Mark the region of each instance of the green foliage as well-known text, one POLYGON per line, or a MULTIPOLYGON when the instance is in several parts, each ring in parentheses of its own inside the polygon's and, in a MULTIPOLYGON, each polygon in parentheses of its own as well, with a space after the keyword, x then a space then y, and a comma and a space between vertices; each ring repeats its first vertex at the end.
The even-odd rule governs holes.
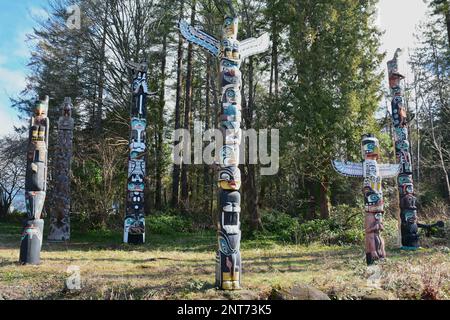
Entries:
POLYGON ((301 225, 298 234, 299 243, 306 244, 310 244, 316 242, 318 242, 329 245, 339 244, 337 245, 350 244, 360 244, 364 239, 364 214, 360 208, 352 208, 346 205, 340 205, 332 209, 331 219, 327 220, 315 220, 307 222, 301 225))
POLYGON ((283 242, 297 244, 311 244, 316 242, 329 245, 361 244, 364 240, 364 214, 360 208, 353 208, 346 205, 340 205, 332 209, 331 219, 327 220, 315 220, 301 223, 300 219, 289 216, 291 215, 276 211, 265 211, 262 215, 264 231, 253 234, 259 240, 270 239, 283 242))
POLYGON ((190 227, 190 221, 180 216, 166 215, 159 215, 155 216, 151 216, 147 218, 147 222, 148 232, 161 235, 173 235, 179 233, 186 233, 190 232, 189 225, 190 227))
POLYGON ((215 230, 212 223, 205 222, 202 216, 193 215, 183 215, 179 212, 175 210, 167 210, 169 211, 161 212, 147 217, 146 221, 148 232, 152 234, 163 235, 189 234, 215 230))
POLYGON ((288 215, 288 214, 277 211, 266 211, 262 213, 262 222, 264 227, 264 231, 256 234, 256 238, 264 238, 271 237, 279 241, 286 242, 296 242, 296 234, 298 230, 300 225, 299 220, 288 215))

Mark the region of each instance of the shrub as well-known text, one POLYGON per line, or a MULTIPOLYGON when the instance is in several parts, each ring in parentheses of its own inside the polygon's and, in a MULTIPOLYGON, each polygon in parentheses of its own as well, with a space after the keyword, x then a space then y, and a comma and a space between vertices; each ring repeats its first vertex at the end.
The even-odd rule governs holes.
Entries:
POLYGON ((147 217, 147 222, 146 220, 147 227, 150 233, 154 234, 163 235, 170 235, 182 233, 188 233, 193 231, 192 228, 193 223, 189 219, 179 216, 164 214, 162 215, 156 215, 147 217))
POLYGON ((329 245, 361 244, 364 240, 364 214, 360 208, 353 208, 347 205, 339 205, 331 209, 331 216, 329 220, 315 220, 307 222, 301 225, 298 236, 299 242, 305 244, 309 244, 314 242, 318 242, 329 245))
POLYGON ((450 209, 447 202, 444 200, 436 198, 434 198, 428 202, 426 206, 423 206, 421 210, 420 209, 420 214, 422 219, 430 219, 430 221, 434 220, 436 218, 441 218, 446 216, 450 213, 450 209))
POLYGON ((291 242, 295 243, 297 238, 297 233, 300 226, 299 220, 288 215, 288 214, 277 211, 263 211, 262 214, 262 220, 264 231, 256 233, 255 236, 259 239, 263 239, 272 238, 272 239, 284 242, 291 242))
POLYGON ((346 205, 342 205, 332 208, 330 220, 316 220, 300 223, 299 219, 278 211, 267 211, 262 213, 262 219, 264 231, 260 232, 255 235, 258 239, 265 239, 270 238, 275 240, 297 244, 310 244, 316 242, 328 245, 361 244, 364 240, 364 214, 360 208, 353 208, 346 205))

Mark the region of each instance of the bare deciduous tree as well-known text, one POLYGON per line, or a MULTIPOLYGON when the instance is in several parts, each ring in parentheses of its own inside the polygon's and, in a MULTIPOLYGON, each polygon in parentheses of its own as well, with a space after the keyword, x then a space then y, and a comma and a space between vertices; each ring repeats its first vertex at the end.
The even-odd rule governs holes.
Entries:
POLYGON ((12 204, 16 197, 24 187, 24 180, 26 164, 25 165, 26 145, 26 140, 23 139, 17 136, 9 136, 0 140, 0 217, 6 216, 10 211, 12 204))

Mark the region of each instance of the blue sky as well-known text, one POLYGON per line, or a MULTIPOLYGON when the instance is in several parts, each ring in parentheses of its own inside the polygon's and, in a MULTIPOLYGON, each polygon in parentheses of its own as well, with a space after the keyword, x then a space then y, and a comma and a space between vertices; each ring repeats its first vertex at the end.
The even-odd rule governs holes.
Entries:
MULTIPOLYGON (((15 111, 10 108, 9 97, 17 95, 25 86, 26 65, 29 58, 29 49, 25 41, 27 33, 31 33, 36 23, 33 17, 45 17, 45 12, 42 8, 47 4, 47 0, 0 0, 0 137, 12 132, 14 124, 19 124, 15 111)), ((380 0, 378 23, 381 29, 386 31, 383 37, 382 51, 387 51, 389 59, 398 47, 403 48, 407 53, 409 48, 414 48, 414 38, 415 26, 425 19, 426 5, 422 0, 380 0)), ((407 70, 406 61, 402 69, 407 70)), ((385 61, 380 68, 385 69, 385 61)))
POLYGON ((0 0, 0 137, 5 134, 12 132, 13 124, 19 124, 16 113, 10 107, 9 97, 18 94, 25 86, 26 65, 29 59, 29 48, 25 41, 27 33, 31 33, 33 27, 36 23, 33 17, 43 16, 44 12, 41 7, 48 2, 44 0, 0 0))

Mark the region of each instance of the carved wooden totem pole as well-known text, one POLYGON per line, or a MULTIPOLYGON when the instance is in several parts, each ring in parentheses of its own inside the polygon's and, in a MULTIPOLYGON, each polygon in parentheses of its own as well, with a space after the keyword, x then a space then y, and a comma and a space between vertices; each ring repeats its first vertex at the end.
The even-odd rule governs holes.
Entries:
POLYGON ((386 258, 384 243, 380 233, 384 230, 383 223, 384 204, 382 186, 382 178, 393 178, 397 176, 399 172, 399 165, 386 164, 378 164, 379 154, 379 141, 373 135, 369 134, 363 136, 362 143, 362 155, 364 160, 360 163, 356 163, 333 161, 333 165, 336 171, 340 174, 347 177, 353 177, 364 178, 364 185, 363 190, 365 201, 365 209, 366 213, 365 222, 365 229, 366 239, 365 243, 366 251, 366 260, 368 265, 372 265, 377 260, 386 258))
POLYGON ((401 51, 399 48, 395 54, 394 59, 388 62, 389 84, 393 98, 391 105, 391 111, 395 133, 395 147, 397 159, 400 164, 400 173, 398 177, 398 183, 400 202, 400 217, 402 249, 411 250, 419 249, 419 240, 417 220, 417 215, 416 198, 414 193, 413 176, 413 169, 410 149, 409 136, 406 106, 403 99, 403 90, 401 82, 405 77, 399 73, 398 60, 401 51))
POLYGON ((46 196, 47 186, 47 172, 49 133, 50 122, 47 115, 49 103, 48 95, 44 100, 38 102, 34 110, 34 115, 31 119, 29 135, 29 141, 27 153, 27 162, 25 188, 25 197, 27 217, 21 239, 20 256, 19 260, 21 264, 27 264, 36 265, 40 263, 40 254, 43 240, 44 222, 42 218, 46 196))
POLYGON ((49 232, 48 240, 57 242, 70 240, 70 213, 71 205, 70 182, 70 174, 72 154, 74 121, 72 117, 72 103, 71 98, 66 98, 60 109, 61 113, 58 123, 58 142, 55 157, 55 166, 54 170, 55 178, 55 184, 51 212, 51 222, 49 232))
POLYGON ((146 169, 146 153, 147 149, 146 144, 147 114, 147 100, 148 94, 147 73, 148 67, 146 63, 139 64, 135 63, 128 63, 127 65, 133 72, 131 118, 130 152, 128 166, 128 173, 127 194, 126 209, 124 225, 124 243, 135 244, 145 244, 145 225, 144 196, 146 169))
POLYGON ((180 21, 179 26, 182 35, 186 40, 199 46, 220 59, 222 95, 222 102, 221 130, 224 134, 222 147, 219 152, 219 164, 220 210, 218 225, 218 243, 219 249, 217 254, 216 275, 216 284, 218 288, 225 290, 239 290, 241 283, 241 259, 240 250, 241 232, 240 228, 241 196, 239 191, 241 186, 241 174, 239 169, 240 147, 242 134, 241 125, 241 88, 242 78, 240 68, 242 61, 246 58, 267 51, 271 45, 269 35, 265 34, 259 38, 251 38, 241 42, 237 41, 239 19, 230 1, 225 1, 229 8, 229 13, 225 17, 222 40, 220 41, 208 34, 191 26, 186 21, 180 21))

